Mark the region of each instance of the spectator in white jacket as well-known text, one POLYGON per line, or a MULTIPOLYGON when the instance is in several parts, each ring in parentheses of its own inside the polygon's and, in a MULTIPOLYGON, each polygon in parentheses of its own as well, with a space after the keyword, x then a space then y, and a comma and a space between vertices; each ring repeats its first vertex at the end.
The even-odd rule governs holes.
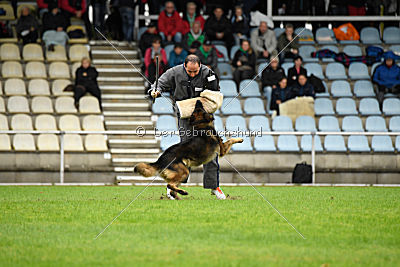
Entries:
POLYGON ((251 42, 253 50, 256 52, 258 59, 269 59, 271 55, 276 53, 277 41, 274 31, 268 29, 267 22, 261 20, 258 30, 253 30, 251 33, 251 42))

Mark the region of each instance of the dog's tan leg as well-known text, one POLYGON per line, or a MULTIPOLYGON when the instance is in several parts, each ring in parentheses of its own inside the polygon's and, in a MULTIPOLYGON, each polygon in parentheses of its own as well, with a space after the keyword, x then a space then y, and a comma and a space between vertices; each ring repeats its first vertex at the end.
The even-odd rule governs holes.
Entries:
POLYGON ((182 195, 188 195, 188 192, 184 190, 179 188, 179 186, 181 182, 186 180, 187 176, 189 175, 189 171, 187 167, 183 164, 181 163, 177 163, 179 164, 175 164, 171 167, 174 169, 174 172, 169 175, 168 179, 168 183, 167 187, 173 191, 174 191, 182 195))
POLYGON ((220 141, 220 155, 218 156, 222 157, 228 153, 229 153, 230 150, 233 144, 238 143, 242 143, 243 141, 243 139, 241 138, 232 138, 230 139, 224 143, 222 143, 222 138, 220 141))

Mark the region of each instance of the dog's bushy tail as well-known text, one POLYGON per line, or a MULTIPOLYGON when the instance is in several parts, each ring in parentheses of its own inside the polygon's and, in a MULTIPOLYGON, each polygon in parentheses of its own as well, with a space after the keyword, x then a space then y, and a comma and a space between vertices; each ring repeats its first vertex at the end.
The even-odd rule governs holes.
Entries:
POLYGON ((154 164, 150 163, 151 164, 145 163, 138 163, 135 167, 133 172, 136 173, 137 173, 145 177, 149 177, 154 176, 156 175, 158 171, 158 167, 154 164))

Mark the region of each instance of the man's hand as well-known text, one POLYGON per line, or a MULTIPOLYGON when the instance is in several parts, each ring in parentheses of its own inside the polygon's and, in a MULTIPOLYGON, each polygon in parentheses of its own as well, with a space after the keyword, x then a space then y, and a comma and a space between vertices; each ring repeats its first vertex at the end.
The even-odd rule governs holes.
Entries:
POLYGON ((77 11, 76 13, 76 17, 79 18, 81 18, 82 14, 82 11, 77 11))
POLYGON ((236 62, 237 66, 242 66, 242 62, 239 60, 238 62, 237 60, 237 64, 236 62))
POLYGON ((148 94, 154 99, 160 96, 161 96, 161 94, 160 90, 157 90, 153 87, 148 90, 148 94))
POLYGON ((277 105, 281 104, 281 100, 276 100, 276 104, 279 104, 277 105))
POLYGON ((216 33, 216 38, 219 39, 223 39, 224 35, 224 33, 222 32, 218 33, 216 33))

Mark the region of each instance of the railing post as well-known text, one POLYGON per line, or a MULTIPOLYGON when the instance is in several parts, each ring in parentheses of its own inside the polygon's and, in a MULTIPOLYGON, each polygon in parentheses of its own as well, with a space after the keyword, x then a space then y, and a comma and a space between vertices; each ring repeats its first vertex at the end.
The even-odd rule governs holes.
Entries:
POLYGON ((315 132, 313 132, 315 131, 311 132, 312 142, 311 156, 312 174, 312 182, 314 185, 315 181, 315 132))
POLYGON ((273 9, 272 4, 273 6, 272 2, 273 2, 272 0, 268 0, 267 5, 267 16, 271 18, 272 20, 272 14, 273 16, 272 11, 272 7, 273 9))
POLYGON ((64 136, 65 132, 63 131, 61 131, 60 134, 60 183, 63 184, 64 182, 64 136))

